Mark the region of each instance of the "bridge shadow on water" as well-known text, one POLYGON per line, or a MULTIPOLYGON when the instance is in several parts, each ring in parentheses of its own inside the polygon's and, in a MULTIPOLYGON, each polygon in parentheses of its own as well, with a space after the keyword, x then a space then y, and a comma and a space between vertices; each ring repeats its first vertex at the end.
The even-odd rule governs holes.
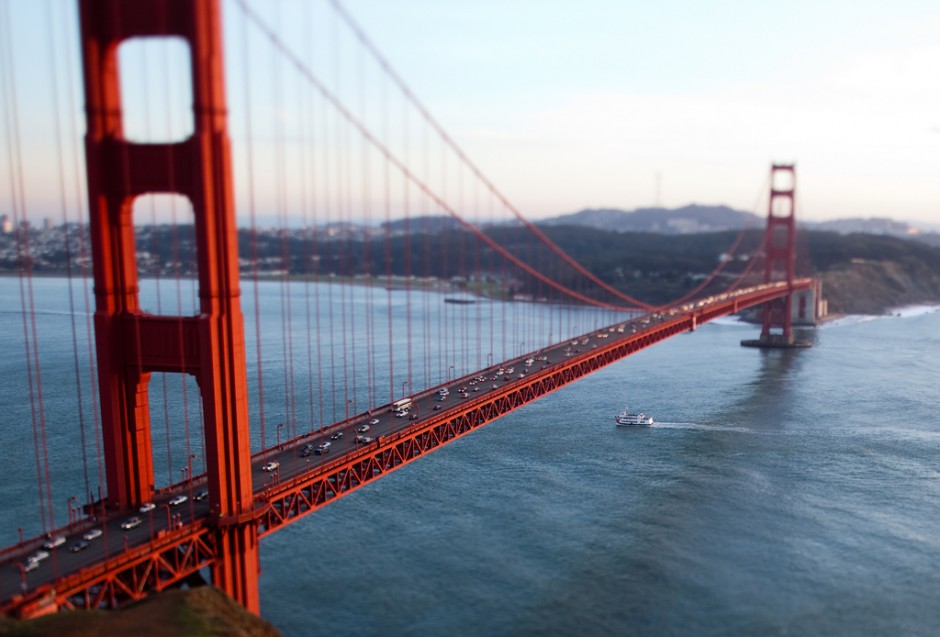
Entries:
MULTIPOLYGON (((806 349, 776 348, 763 348, 756 350, 761 361, 757 375, 748 385, 747 391, 720 415, 731 423, 736 423, 758 430, 777 430, 785 427, 793 409, 792 388, 803 361, 810 353, 806 349)), ((795 330, 795 338, 799 340, 807 340, 815 344, 815 330, 795 330)))

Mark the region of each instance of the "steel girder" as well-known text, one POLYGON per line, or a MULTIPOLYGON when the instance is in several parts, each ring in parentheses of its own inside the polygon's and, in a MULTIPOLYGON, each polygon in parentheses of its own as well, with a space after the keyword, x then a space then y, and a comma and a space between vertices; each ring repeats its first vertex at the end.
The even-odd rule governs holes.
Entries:
POLYGON ((2 610, 3 614, 27 618, 59 610, 114 608, 128 602, 141 599, 152 593, 176 586, 202 569, 212 565, 216 560, 216 533, 200 521, 165 535, 149 543, 122 552, 95 566, 83 569, 11 600, 2 610))

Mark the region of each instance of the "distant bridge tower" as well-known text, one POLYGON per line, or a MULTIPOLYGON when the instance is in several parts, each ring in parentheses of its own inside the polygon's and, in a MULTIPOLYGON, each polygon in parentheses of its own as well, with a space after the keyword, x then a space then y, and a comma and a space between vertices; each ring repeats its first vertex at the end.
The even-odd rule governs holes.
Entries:
MULTIPOLYGON (((795 276, 796 248, 795 204, 795 165, 772 164, 771 169, 767 225, 763 247, 765 259, 764 284, 785 281, 792 287, 795 276)), ((743 346, 784 348, 799 347, 809 347, 812 343, 793 339, 793 294, 789 294, 762 305, 762 331, 759 339, 741 341, 743 346)))
POLYGON ((243 318, 240 306, 239 276, 224 80, 220 6, 217 0, 80 0, 80 14, 85 97, 87 114, 86 157, 96 310, 95 323, 107 484, 107 506, 124 510, 153 498, 154 482, 148 391, 151 372, 186 373, 196 378, 202 396, 208 487, 212 509, 211 522, 216 528, 212 582, 251 611, 258 613, 258 537, 252 514, 253 503, 243 318), (117 51, 122 42, 135 37, 150 38, 180 37, 188 44, 191 61, 194 132, 190 138, 174 143, 134 143, 125 139, 117 51), (197 316, 154 316, 140 310, 133 216, 134 198, 150 193, 175 193, 190 199, 194 216, 198 270, 199 312, 197 316))

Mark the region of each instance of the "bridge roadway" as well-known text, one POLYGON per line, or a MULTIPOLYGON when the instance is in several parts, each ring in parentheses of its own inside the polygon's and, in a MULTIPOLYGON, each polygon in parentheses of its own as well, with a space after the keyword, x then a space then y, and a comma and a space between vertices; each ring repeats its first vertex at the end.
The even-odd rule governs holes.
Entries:
MULTIPOLYGON (((763 285, 712 297, 638 317, 493 366, 448 383, 449 394, 441 401, 438 388, 430 388, 412 396, 411 417, 395 417, 390 405, 300 437, 252 456, 255 509, 250 513, 262 537, 418 457, 521 406, 613 362, 677 334, 696 329, 697 325, 779 297, 788 291, 785 283, 763 285), (303 447, 330 442, 329 452, 303 454, 303 447), (273 471, 263 468, 273 461, 279 465, 273 471)), ((0 551, 0 610, 6 614, 30 615, 41 605, 69 608, 112 606, 178 584, 214 563, 215 527, 235 522, 215 518, 205 492, 204 476, 162 490, 155 499, 156 508, 148 512, 109 513, 103 523, 90 517, 51 534, 64 536, 66 541, 55 549, 40 548, 46 538, 34 538, 0 551), (80 550, 70 550, 93 527, 103 532, 80 550), (50 554, 27 573, 28 558, 40 549, 50 554), (136 515, 142 522, 134 528, 124 530, 120 525, 136 515), (169 500, 184 495, 187 501, 173 506, 169 500)), ((794 281, 793 292, 810 288, 811 279, 794 281)))

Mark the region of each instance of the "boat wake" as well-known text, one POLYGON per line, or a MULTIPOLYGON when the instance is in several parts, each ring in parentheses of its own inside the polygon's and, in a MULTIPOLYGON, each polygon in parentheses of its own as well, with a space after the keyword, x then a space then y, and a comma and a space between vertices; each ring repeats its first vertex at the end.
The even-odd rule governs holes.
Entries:
POLYGON ((725 432, 748 433, 760 433, 750 428, 725 425, 717 425, 686 422, 663 422, 657 421, 650 427, 660 429, 681 429, 725 432))

